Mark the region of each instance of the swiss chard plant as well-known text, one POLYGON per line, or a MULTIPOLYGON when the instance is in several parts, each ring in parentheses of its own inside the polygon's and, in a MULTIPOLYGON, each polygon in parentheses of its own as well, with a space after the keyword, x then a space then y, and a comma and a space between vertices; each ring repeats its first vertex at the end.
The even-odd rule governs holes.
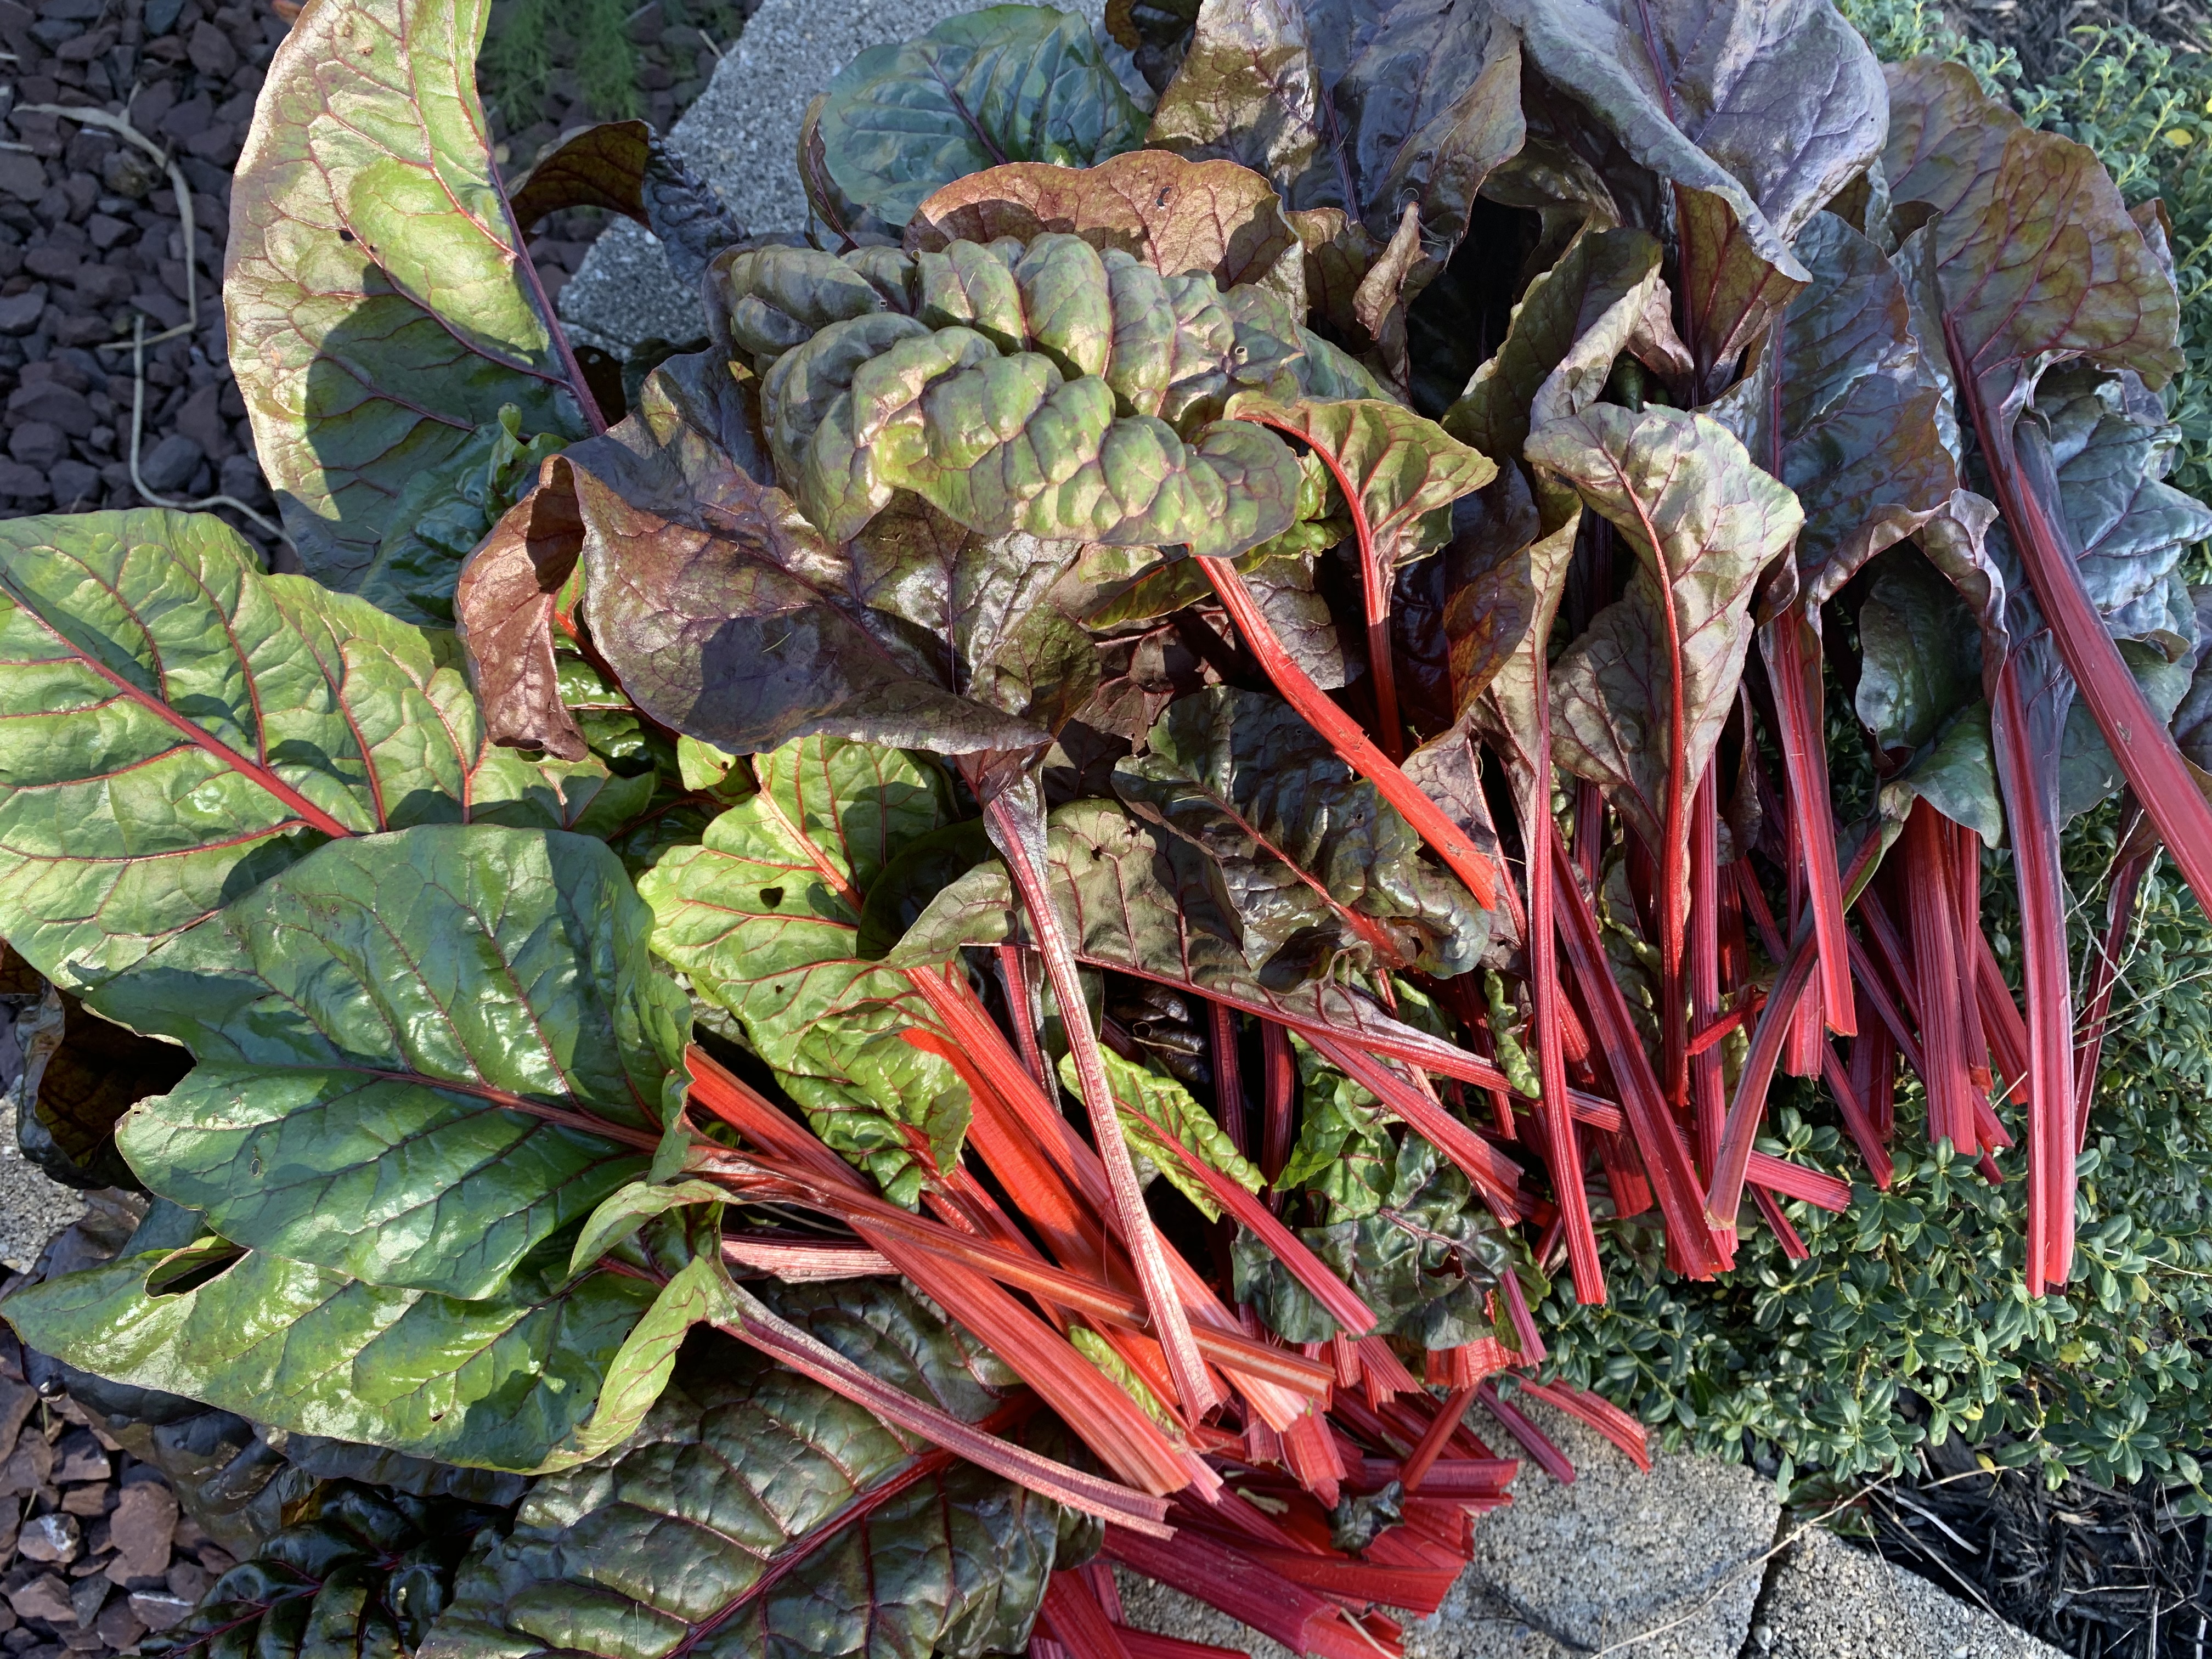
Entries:
POLYGON ((538 1477, 512 1518, 470 1511, 465 1552, 426 1502, 327 1486, 185 1633, 305 1646, 356 1612, 354 1644, 465 1656, 680 1649, 1130 1651, 1106 1559, 1201 1595, 1296 1650, 1364 1656, 1442 1600, 1513 1472, 1462 1422, 1479 1395, 1547 1468, 1563 1460, 1498 1383, 1583 1416, 1640 1457, 1642 1430, 1597 1397, 1536 1380, 1553 1273, 1587 1307, 1608 1296, 1598 1222, 1648 1215, 1678 1273, 1723 1276, 1753 1229, 1802 1254, 1793 1214, 1844 1209, 1852 1180, 1760 1137, 1775 1071, 1821 1079, 1865 1182, 1887 1188, 1901 1066, 1924 1084, 1929 1137, 1993 1177, 2025 1164, 2026 1293, 2063 1287, 2112 952, 2075 981, 2057 838, 2067 818, 2125 790, 2137 876, 2161 849, 2212 896, 2199 603, 2177 572, 2212 515, 2166 483, 2178 304, 2165 229, 2075 143, 2028 129, 1954 66, 1881 67, 1827 0, 1220 0, 1116 9, 1109 39, 1052 9, 997 6, 859 58, 813 106, 798 146, 809 232, 754 236, 642 123, 573 133, 520 180, 500 178, 471 83, 482 0, 311 0, 272 66, 236 180, 224 298, 236 375, 303 574, 271 574, 221 521, 156 510, 0 523, 0 937, 46 989, 29 1115, 88 1182, 126 1170, 155 1205, 120 1255, 11 1297, 4 1312, 31 1346, 95 1376, 420 1461, 538 1477), (582 202, 639 218, 700 295, 707 347, 653 365, 625 409, 594 397, 523 251, 536 217, 582 202), (2024 1008, 1983 925, 1988 860, 2017 878, 2024 1008), (1848 710, 1876 787, 1832 784, 1829 730, 1848 710))

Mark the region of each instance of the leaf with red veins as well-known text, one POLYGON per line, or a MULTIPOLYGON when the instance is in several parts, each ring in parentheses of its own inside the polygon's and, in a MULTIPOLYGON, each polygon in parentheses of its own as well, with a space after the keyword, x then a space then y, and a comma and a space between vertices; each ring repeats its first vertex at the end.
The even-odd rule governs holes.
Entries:
POLYGON ((386 528, 391 507, 411 479, 448 463, 513 404, 528 432, 582 437, 598 416, 536 276, 501 189, 471 69, 489 10, 483 0, 323 0, 276 51, 238 166, 222 288, 233 364, 263 462, 307 573, 345 587, 368 565, 386 528))
POLYGON ((1503 11, 1522 30, 1527 55, 1548 80, 1577 99, 1620 139, 1630 155, 1673 187, 1679 231, 1683 333, 1698 374, 1712 384, 1810 275, 1790 246, 1809 219, 1880 155, 1887 105, 1880 68, 1870 50, 1829 0, 1696 0, 1660 5, 1647 0, 1509 0, 1503 11))
POLYGON ((1749 608, 1758 574, 1791 544, 1802 517, 1790 490, 1754 466, 1737 440, 1708 417, 1652 405, 1640 415, 1599 404, 1582 414, 1539 427, 1527 444, 1529 460, 1574 484, 1588 505, 1612 521, 1638 561, 1625 597, 1601 612, 1554 665, 1551 678, 1554 756, 1562 769, 1602 784, 1662 865, 1662 890, 1675 916, 1686 901, 1690 796, 1709 762, 1735 696, 1752 632, 1749 608))
POLYGON ((507 823, 562 827, 556 778, 489 745, 447 642, 299 576, 264 576, 253 550, 216 517, 150 510, 9 520, 0 532, 0 932, 41 972, 71 991, 89 990, 329 839, 489 814, 507 823))

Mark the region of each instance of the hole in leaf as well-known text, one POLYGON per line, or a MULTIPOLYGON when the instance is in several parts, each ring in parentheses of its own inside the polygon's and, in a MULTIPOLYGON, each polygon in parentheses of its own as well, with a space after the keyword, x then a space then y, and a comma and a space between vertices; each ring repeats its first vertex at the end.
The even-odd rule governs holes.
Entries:
POLYGON ((149 1297, 188 1294, 218 1278, 247 1254, 243 1248, 210 1234, 167 1255, 147 1273, 143 1288, 149 1297))
POLYGON ((768 909, 775 909, 780 907, 785 890, 781 887, 769 887, 760 890, 759 898, 762 907, 768 909))

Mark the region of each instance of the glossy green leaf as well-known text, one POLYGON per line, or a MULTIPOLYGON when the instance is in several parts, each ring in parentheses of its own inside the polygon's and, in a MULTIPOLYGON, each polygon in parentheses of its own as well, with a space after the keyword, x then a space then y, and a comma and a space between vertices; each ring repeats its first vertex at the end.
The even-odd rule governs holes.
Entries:
POLYGON ((1299 1082, 1300 1131, 1275 1185, 1285 1191, 1308 1191, 1322 1200, 1322 1218, 1331 1223, 1371 1215, 1387 1198, 1395 1179, 1395 1150, 1389 1128, 1389 1121, 1371 1093, 1322 1061, 1304 1041, 1292 1038, 1299 1082))
POLYGON ((1465 235, 1476 195, 1494 167, 1519 150, 1522 139, 1520 50, 1511 30, 1495 23, 1487 11, 1423 0, 1206 0, 1183 61, 1155 110, 1148 142, 1192 157, 1231 159, 1267 176, 1292 209, 1338 208, 1380 241, 1391 237, 1407 199, 1418 204, 1421 229, 1433 249, 1446 253, 1465 235))
POLYGON ((393 516, 416 480, 451 467, 512 404, 526 431, 578 438, 587 429, 584 401, 501 188, 471 69, 489 10, 483 0, 324 0, 276 52, 239 161, 222 290, 233 363, 252 426, 256 447, 309 574, 350 587, 392 533, 393 516))
POLYGON ((1134 147, 1142 140, 1144 118, 1107 64, 1085 21, 1079 15, 1039 6, 1003 5, 951 17, 914 41, 871 47, 832 78, 818 123, 829 175, 849 200, 896 226, 907 222, 924 198, 942 185, 998 163, 1031 161, 1082 167, 1134 147))
POLYGON ((92 988, 331 837, 469 819, 566 827, 605 778, 605 768, 533 764, 489 744, 447 638, 427 634, 300 577, 262 575, 252 549, 217 518, 155 510, 9 520, 0 526, 0 707, 11 717, 0 724, 0 932, 44 975, 75 992, 92 988))
MULTIPOLYGON (((1251 285, 1221 293, 1206 274, 1165 277, 1130 254, 1057 232, 1020 245, 961 243, 913 256, 911 309, 894 304, 855 271, 836 279, 817 255, 796 327, 816 330, 773 361, 762 383, 763 415, 777 469, 810 520, 838 541, 854 535, 906 489, 973 531, 1133 544, 1188 544, 1200 553, 1230 556, 1279 533, 1292 522, 1298 468, 1286 444, 1256 428, 1215 418, 1238 387, 1294 386, 1297 321, 1277 297, 1251 285), (868 308, 823 326, 811 320, 832 305, 868 308)), ((788 285, 792 258, 741 257, 729 267, 730 292, 750 299, 775 290, 781 316, 799 301, 765 283, 788 285)))
POLYGON ((388 526, 355 586, 364 599, 403 620, 428 627, 452 627, 453 589, 462 564, 501 516, 535 483, 542 460, 562 447, 562 440, 549 435, 523 439, 519 410, 511 404, 443 465, 424 470, 406 482, 385 516, 388 526))
POLYGON ((1600 612, 1552 669, 1554 754, 1562 769, 1602 784, 1648 848, 1660 854, 1670 831, 1687 842, 1689 793, 1705 769, 1735 700, 1751 634, 1749 607, 1758 574, 1790 545, 1802 516, 1790 490, 1753 465, 1738 441, 1710 418, 1651 405, 1640 415, 1599 404, 1579 416, 1547 422, 1528 441, 1528 459, 1573 483, 1590 507, 1607 518, 1638 561, 1625 596, 1600 612))
MULTIPOLYGON (((1108 1080, 1140 1179, 1146 1177, 1147 1164, 1211 1220, 1219 1220, 1221 1211, 1205 1182, 1185 1168, 1174 1148, 1222 1173, 1249 1191, 1257 1192, 1264 1183, 1261 1173, 1239 1154, 1226 1133, 1182 1083, 1153 1072, 1108 1048, 1101 1048, 1108 1080)), ((1070 1093, 1079 1097, 1080 1088, 1072 1055, 1063 1054, 1059 1062, 1059 1077, 1070 1093)))
POLYGON ((285 1525, 249 1559, 220 1575, 183 1621, 149 1638, 144 1650, 178 1656, 212 1651, 250 1651, 266 1659, 410 1659, 431 1631, 451 1595, 453 1573, 479 1534, 496 1523, 496 1512, 449 1502, 427 1501, 344 1480, 319 1485, 285 1525))
POLYGON ((945 823, 943 787, 914 757, 895 750, 815 737, 757 757, 761 793, 715 819, 702 845, 673 850, 640 884, 655 915, 653 950, 688 976, 696 992, 730 1012, 750 1048, 771 1066, 823 1140, 869 1170, 894 1199, 912 1204, 933 1170, 950 1167, 964 1138, 969 1109, 967 1089, 948 1061, 905 1042, 903 1031, 935 1024, 925 1002, 903 975, 860 954, 860 917, 870 890, 899 853, 945 823))
POLYGON ((2197 644, 2191 659, 2192 676, 2190 688, 2175 711, 2172 731, 2184 757, 2197 775, 2201 787, 2212 784, 2212 672, 2207 672, 2207 659, 2212 656, 2212 585, 2198 585, 2191 589, 2197 624, 2197 644))
POLYGON ((98 1009, 134 1028, 183 1042, 200 1063, 175 1091, 137 1108, 118 1138, 125 1154, 153 1190, 207 1215, 210 1227, 240 1243, 381 1285, 485 1297, 536 1247, 639 1174, 663 1127, 665 1102, 690 1024, 685 999, 653 971, 647 947, 653 917, 605 846, 571 834, 436 825, 324 848, 170 944, 96 994, 98 1009))
POLYGON ((1857 620, 1863 664, 1856 695, 1856 712, 1881 749, 1911 750, 1929 741, 1945 720, 1982 696, 1977 621, 1948 581, 1917 556, 1906 550, 1886 557, 1875 568, 1857 620))
POLYGON ((1456 879, 1424 861, 1420 837, 1287 704, 1259 693, 1218 686, 1178 700, 1149 735, 1144 754, 1118 764, 1114 788, 1132 808, 1204 850, 1207 873, 1220 905, 1242 925, 1249 951, 1261 940, 1279 950, 1297 937, 1303 951, 1314 951, 1316 933, 1377 966, 1419 963, 1424 970, 1449 975, 1471 968, 1489 939, 1489 917, 1456 879))
POLYGON ((1809 275, 1790 246, 1803 226, 1881 152, 1886 103, 1880 70, 1872 52, 1829 0, 1697 0, 1648 7, 1635 0, 1507 0, 1503 12, 1520 29, 1528 57, 1548 80, 1578 100, 1638 163, 1674 187, 1684 337, 1700 376, 1723 371, 1809 275))
MULTIPOLYGON (((1050 1572, 1081 1553, 1089 1531, 1052 1504, 930 1447, 915 1444, 817 1383, 717 1340, 689 1358, 630 1446, 598 1462, 538 1481, 505 1537, 489 1540, 459 1573, 453 1601, 421 1650, 423 1659, 525 1659, 556 1654, 638 1659, 684 1650, 725 1659, 740 1655, 968 1659, 1022 1650, 1050 1572)), ((1002 1428, 1016 1379, 998 1361, 901 1285, 857 1282, 783 1291, 778 1310, 855 1363, 964 1420, 1002 1428)))
POLYGON ((1948 380, 1923 353, 1902 280, 1878 246, 1832 213, 1815 214, 1794 245, 1812 280, 1786 307, 1751 374, 1705 411, 1736 434, 1757 463, 1794 490, 1806 517, 1796 549, 1796 588, 1806 605, 1823 605, 1874 555, 1914 532, 1946 506, 1960 483, 1946 402, 1948 380))
POLYGON ((169 1253, 155 1250, 43 1283, 9 1297, 4 1315, 28 1346, 101 1376, 203 1401, 281 1428, 382 1446, 438 1461, 529 1472, 588 1456, 580 1442, 605 1380, 632 1330, 657 1298, 653 1283, 605 1271, 564 1284, 567 1249, 560 1247, 512 1275, 499 1295, 471 1302, 364 1282, 256 1250, 204 1284, 165 1294, 149 1294, 147 1276, 169 1253))
POLYGON ((595 1207, 576 1236, 571 1254, 571 1272, 580 1272, 600 1259, 611 1248, 631 1237, 647 1221, 672 1209, 726 1201, 726 1190, 702 1180, 684 1180, 664 1185, 641 1181, 629 1182, 607 1196, 595 1207))

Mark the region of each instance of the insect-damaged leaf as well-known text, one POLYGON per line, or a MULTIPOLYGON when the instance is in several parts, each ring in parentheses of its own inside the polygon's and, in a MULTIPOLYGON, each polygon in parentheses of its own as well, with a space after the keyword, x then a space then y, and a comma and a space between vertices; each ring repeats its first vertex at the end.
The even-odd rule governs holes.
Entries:
POLYGON ((1040 162, 1083 167, 1132 148, 1142 140, 1143 118, 1104 61, 1086 23, 1078 15, 1034 5, 1005 5, 949 18, 915 40, 872 47, 851 61, 831 82, 818 125, 830 177, 848 198, 896 227, 905 223, 939 186, 1001 162, 1040 162))
POLYGON ((1492 170, 1519 149, 1523 134, 1519 98, 1520 53, 1513 34, 1482 9, 1425 0, 1206 0, 1182 65, 1159 100, 1149 143, 1193 157, 1234 160, 1266 175, 1291 209, 1337 208, 1381 242, 1391 238, 1408 198, 1419 204, 1420 228, 1444 253, 1464 236, 1474 198, 1492 170))
POLYGON ((1266 178, 1228 161, 1194 162, 1164 150, 1133 151, 1082 170, 1037 163, 1011 163, 955 180, 924 200, 904 234, 909 252, 942 251, 956 240, 984 245, 1007 235, 1026 243, 1048 233, 1073 234, 1097 249, 1127 252, 1164 276, 1208 273, 1224 290, 1248 283, 1267 285, 1300 311, 1306 295, 1302 244, 1266 178))
POLYGON ((656 369, 632 415, 605 436, 578 446, 550 463, 547 481, 511 514, 464 572, 457 607, 495 736, 580 754, 585 737, 560 701, 555 650, 556 598, 581 563, 589 632, 635 705, 665 725, 736 753, 763 750, 811 732, 956 752, 1041 744, 1089 693, 1096 672, 1088 641, 1052 592, 1077 550, 1018 534, 994 540, 970 534, 910 496, 843 547, 824 539, 779 489, 757 484, 718 441, 728 423, 697 358, 656 369))
POLYGON ((1709 762, 1735 697, 1750 638, 1749 605, 1758 574, 1790 544, 1802 519, 1790 491, 1751 464, 1739 441, 1709 418, 1652 405, 1641 415, 1598 404, 1580 415, 1546 423, 1527 442, 1529 459, 1573 483, 1589 505, 1608 519, 1638 558, 1626 595, 1600 612, 1555 664, 1551 678, 1554 753, 1561 768, 1602 784, 1656 858, 1687 846, 1689 796, 1709 762))
POLYGON ((38 969, 68 989, 86 991, 331 837, 462 819, 565 826, 562 787, 605 768, 536 767, 488 744, 447 636, 428 635, 300 577, 261 575, 252 550, 220 519, 155 510, 9 520, 0 531, 0 707, 10 718, 0 722, 0 930, 38 969))
POLYGON ((1879 248, 1836 215, 1815 214, 1795 243, 1811 282, 1788 304, 1751 374, 1705 411, 1734 431, 1759 465, 1796 492, 1806 518, 1794 559, 1797 592, 1809 607, 1825 603, 1875 554, 1918 528, 1948 504, 1960 481, 1952 437, 1944 431, 1948 374, 1927 359, 1915 335, 1904 283, 1879 248))
POLYGON ((810 737, 756 759, 762 792, 712 823, 702 845, 675 848, 640 884, 655 914, 654 950, 689 976, 696 992, 731 1012, 750 1048, 772 1067, 823 1141, 869 1170, 895 1199, 912 1204, 933 1169, 951 1167, 970 1114, 967 1088, 950 1063, 902 1040, 906 1030, 936 1026, 926 1003, 903 974, 860 954, 862 907, 894 858, 946 822, 941 785, 913 757, 897 750, 810 737))
POLYGON ((1637 0, 1507 0, 1501 10, 1521 31, 1528 55, 1545 76, 1580 100, 1635 159, 1674 188, 1685 305, 1683 333, 1699 376, 1711 377, 1733 360, 1808 276, 1790 246, 1803 225, 1881 152, 1887 107, 1881 71, 1871 51, 1828 0, 1687 0, 1651 6, 1637 0))
POLYGON ((1134 810, 1205 850, 1203 868, 1224 908, 1243 928, 1248 956, 1263 945, 1318 960, 1349 949, 1380 967, 1418 963, 1425 971, 1450 975, 1471 969, 1489 938, 1488 916, 1456 879, 1424 862, 1420 838, 1287 704, 1258 693, 1218 686, 1176 701, 1150 734, 1145 754, 1119 763, 1114 788, 1134 810))
POLYGON ((165 1652, 179 1655, 225 1640, 245 1644, 264 1659, 409 1659, 428 1635, 450 1597, 454 1571, 480 1534, 497 1522, 497 1512, 447 1501, 426 1500, 348 1480, 322 1482, 296 1504, 296 1513, 248 1559, 222 1573, 185 1620, 161 1634, 165 1652))
MULTIPOLYGON (((1088 1525, 1052 1504, 935 1449, 918 1445, 806 1377, 715 1340, 688 1359, 632 1445, 598 1463, 538 1482, 506 1536, 489 1540, 459 1573, 453 1602, 421 1650, 424 1659, 522 1659, 581 1650, 612 1659, 650 1659, 667 1652, 942 1655, 958 1659, 1022 1649, 1051 1571, 1091 1546, 1088 1525)), ((1000 1426, 1020 1411, 1011 1372, 907 1290, 890 1284, 852 1284, 782 1291, 778 1310, 850 1359, 964 1421, 1000 1426)))
POLYGON ((689 1027, 683 994, 653 972, 647 946, 652 918, 607 848, 582 836, 437 825, 330 846, 288 869, 102 988, 95 1004, 114 1019, 183 1042, 200 1063, 177 1090, 137 1108, 119 1135, 124 1153, 154 1191, 206 1215, 211 1229, 240 1243, 380 1285, 490 1296, 524 1256, 642 1170, 663 1127, 664 1097, 689 1027))
POLYGON ((809 250, 771 249, 737 256, 726 270, 732 336, 765 362, 762 411, 777 469, 808 518, 834 539, 852 537, 902 489, 915 492, 969 529, 1130 544, 1185 544, 1201 553, 1231 556, 1290 526, 1297 492, 1297 465, 1285 445, 1254 428, 1218 420, 1224 401, 1241 386, 1293 391, 1299 331, 1289 308, 1273 293, 1249 284, 1221 293, 1207 274, 1165 276, 1119 248, 1101 253, 1077 235, 1054 232, 1027 245, 957 243, 915 255, 904 270, 880 256, 867 258, 869 275, 809 250))
POLYGON ((373 557, 410 481, 451 464, 513 404, 526 431, 580 437, 587 428, 579 388, 501 189, 471 70, 489 8, 480 0, 326 0, 277 48, 240 162, 222 288, 234 366, 260 455, 308 573, 349 587, 373 557))

